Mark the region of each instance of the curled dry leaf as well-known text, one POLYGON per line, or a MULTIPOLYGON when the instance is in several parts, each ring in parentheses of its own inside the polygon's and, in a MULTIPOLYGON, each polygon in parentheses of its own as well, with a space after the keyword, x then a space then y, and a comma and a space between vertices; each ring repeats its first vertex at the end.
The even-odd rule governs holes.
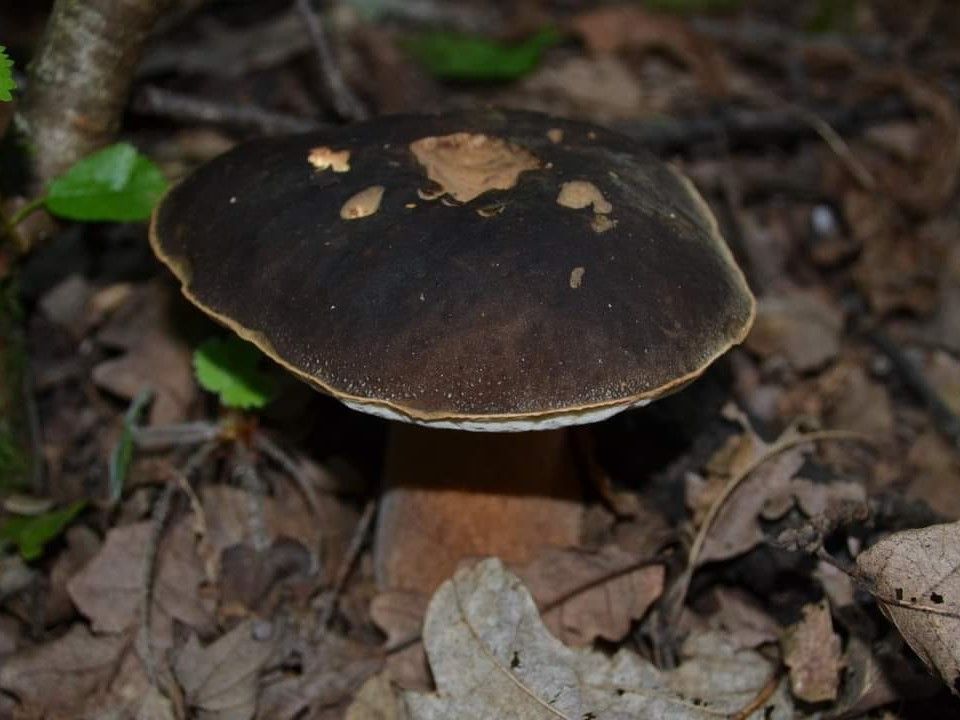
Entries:
MULTIPOLYGON (((469 569, 462 569, 435 592, 425 620, 424 638, 437 686, 436 694, 404 693, 404 698, 411 720, 487 720, 492 717, 546 720, 590 718, 594 720, 702 720, 736 712, 751 702, 772 677, 773 667, 754 651, 735 651, 716 636, 701 636, 685 645, 687 660, 675 671, 664 673, 633 653, 623 650, 611 657, 593 651, 569 649, 549 634, 539 617, 533 600, 518 578, 505 570, 499 559, 488 559, 469 569)), ((774 720, 793 716, 781 689, 754 714, 774 720)))
POLYGON ((803 617, 801 621, 789 629, 783 638, 784 662, 788 669, 793 695, 804 702, 817 703, 835 700, 838 693, 842 663, 840 638, 834 631, 829 607, 826 602, 806 605, 803 609, 803 617))
POLYGON ((53 720, 79 717, 82 709, 102 691, 114 673, 129 639, 119 636, 94 636, 80 624, 73 626, 67 634, 57 639, 17 653, 6 660, 0 672, 0 688, 15 695, 21 702, 26 717, 41 717, 53 720))
POLYGON ((203 720, 250 720, 255 714, 260 672, 273 654, 277 646, 277 633, 267 622, 244 621, 207 647, 201 647, 194 634, 180 652, 174 664, 174 673, 185 694, 186 702, 198 711, 197 717, 203 720))
POLYGON ((896 626, 906 641, 931 670, 939 674, 955 694, 960 695, 960 521, 896 533, 880 541, 857 558, 857 566, 862 576, 871 582, 881 608, 896 626))
POLYGON ((665 571, 661 564, 642 564, 642 559, 615 546, 608 546, 595 553, 572 550, 549 549, 529 565, 518 570, 518 574, 532 595, 550 632, 566 645, 586 646, 599 637, 616 643, 628 634, 632 621, 641 619, 663 592, 665 571))
MULTIPOLYGON (((70 579, 66 587, 75 605, 89 619, 95 632, 121 633, 135 626, 140 620, 140 607, 144 591, 145 565, 153 526, 150 521, 115 528, 109 532, 100 551, 84 568, 70 579)), ((211 618, 200 597, 199 588, 205 578, 196 555, 195 540, 188 521, 180 521, 168 530, 158 549, 154 574, 151 613, 151 629, 154 646, 171 647, 173 638, 174 619, 203 632, 211 626, 211 618)))

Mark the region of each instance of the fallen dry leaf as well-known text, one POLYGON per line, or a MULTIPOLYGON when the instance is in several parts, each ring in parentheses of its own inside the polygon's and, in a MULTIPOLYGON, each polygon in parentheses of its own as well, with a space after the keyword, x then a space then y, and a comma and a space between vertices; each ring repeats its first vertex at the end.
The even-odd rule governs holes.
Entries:
POLYGON ((840 637, 834 631, 829 607, 826 602, 807 604, 803 609, 803 616, 800 622, 788 629, 783 639, 784 663, 788 667, 792 694, 803 702, 816 703, 835 700, 838 695, 842 665, 840 637))
POLYGON ((761 297, 758 303, 756 320, 745 344, 748 349, 764 358, 779 355, 785 358, 793 368, 801 372, 813 371, 825 365, 838 355, 843 321, 843 313, 816 292, 805 290, 796 289, 780 294, 761 297))
POLYGON ((945 519, 960 519, 960 493, 956 492, 957 479, 960 475, 960 459, 954 447, 939 433, 931 429, 919 435, 907 451, 905 471, 910 480, 904 491, 907 497, 920 499, 945 519))
POLYGON ((614 546, 607 546, 596 552, 585 552, 574 550, 548 549, 530 564, 517 570, 518 575, 533 597, 542 614, 542 619, 550 632, 567 645, 584 646, 599 638, 617 642, 626 636, 633 621, 641 619, 663 592, 665 570, 660 564, 637 566, 643 559, 614 546))
POLYGON ((314 717, 320 708, 331 707, 347 701, 369 677, 384 669, 382 658, 373 648, 332 633, 327 633, 320 642, 301 643, 296 650, 301 659, 301 668, 299 674, 289 675, 266 685, 259 696, 257 717, 266 720, 298 720, 305 716, 314 717))
POLYGON ((378 594, 371 602, 369 610, 371 619, 387 635, 386 646, 387 651, 386 668, 393 680, 403 689, 428 689, 432 683, 423 644, 420 640, 421 629, 429 598, 419 593, 403 591, 389 591, 378 594))
POLYGON ((814 482, 797 476, 814 441, 830 439, 830 432, 805 434, 794 428, 789 428, 772 443, 767 443, 755 433, 747 417, 731 405, 724 413, 744 428, 742 435, 733 436, 710 458, 705 468, 708 474, 706 479, 692 473, 687 474, 686 500, 694 515, 694 525, 702 527, 712 510, 716 513, 695 559, 695 567, 711 561, 728 559, 748 551, 766 539, 764 521, 781 518, 795 506, 816 526, 826 527, 841 520, 840 509, 848 516, 866 501, 865 490, 858 484, 850 482, 814 482))
POLYGON ((596 54, 613 53, 624 50, 639 52, 665 52, 687 67, 696 76, 705 92, 714 95, 725 94, 728 84, 729 67, 725 59, 711 41, 696 32, 683 20, 672 15, 650 12, 632 4, 605 7, 584 12, 576 16, 570 23, 574 32, 580 35, 589 49, 596 54))
POLYGON ((387 670, 369 678, 359 690, 353 702, 346 711, 345 720, 406 720, 408 716, 404 705, 398 696, 393 686, 391 675, 387 670))
POLYGON ((780 626, 752 596, 740 589, 721 586, 715 586, 703 601, 711 608, 706 620, 710 628, 725 635, 731 644, 738 648, 755 648, 763 644, 775 642, 781 634, 780 626))
POLYGON ((13 694, 19 699, 25 710, 48 720, 71 719, 78 717, 82 708, 104 690, 116 670, 120 657, 130 639, 120 636, 94 636, 84 626, 77 624, 65 635, 57 639, 15 654, 6 660, 0 672, 0 687, 13 694))
POLYGON ((196 635, 192 635, 174 661, 174 673, 183 690, 187 704, 197 711, 197 717, 203 720, 250 720, 255 715, 260 672, 276 650, 278 632, 268 623, 257 621, 244 621, 206 647, 201 647, 196 635))
MULTIPOLYGON (((81 612, 89 618, 95 632, 121 633, 139 623, 144 586, 146 554, 153 527, 150 521, 115 528, 109 531, 100 552, 66 584, 71 598, 81 612)), ((199 587, 205 578, 196 554, 194 535, 189 522, 183 520, 172 526, 165 534, 157 553, 154 575, 151 615, 151 632, 154 645, 161 648, 172 646, 174 618, 201 632, 211 627, 211 618, 200 598, 199 587)))
POLYGON ((224 550, 238 544, 270 544, 282 539, 292 540, 302 545, 315 556, 320 552, 320 564, 328 579, 332 579, 358 518, 357 512, 328 494, 318 494, 319 518, 311 509, 291 482, 278 483, 276 494, 269 496, 255 495, 241 489, 223 485, 206 485, 199 491, 207 523, 205 536, 201 539, 200 550, 207 572, 214 577, 219 576, 221 556, 224 550), (263 537, 253 538, 258 531, 263 537))
POLYGON ((932 671, 937 672, 955 694, 960 695, 960 521, 895 533, 877 543, 857 558, 857 566, 862 576, 873 584, 880 607, 896 626, 910 646, 932 671), (896 603, 905 602, 909 607, 896 603))
POLYGON ((95 383, 104 390, 129 400, 149 386, 155 394, 151 407, 149 420, 153 424, 165 424, 183 421, 197 391, 193 376, 191 349, 179 336, 171 324, 171 312, 179 300, 173 297, 168 287, 159 283, 151 283, 134 290, 107 320, 97 334, 97 340, 104 346, 125 351, 123 355, 102 362, 93 369, 92 377, 95 383))
MULTIPOLYGON (((516 720, 570 718, 600 720, 625 719, 702 720, 737 711, 748 704, 771 677, 774 667, 753 651, 735 651, 714 636, 701 636, 685 644, 687 660, 675 671, 665 674, 638 656, 623 649, 612 657, 588 650, 568 648, 548 633, 539 617, 533 600, 517 577, 506 571, 499 559, 487 559, 468 569, 462 569, 435 592, 426 617, 424 638, 437 686, 436 694, 404 693, 404 699, 412 720, 487 720, 492 717, 509 717, 516 720)), ((759 716, 776 720, 793 716, 781 689, 759 712, 759 716)))

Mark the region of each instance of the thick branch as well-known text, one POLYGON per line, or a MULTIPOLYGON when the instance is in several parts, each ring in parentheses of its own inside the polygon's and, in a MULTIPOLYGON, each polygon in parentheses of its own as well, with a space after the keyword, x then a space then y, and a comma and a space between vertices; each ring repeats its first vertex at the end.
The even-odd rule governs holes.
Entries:
POLYGON ((171 0, 56 0, 37 54, 29 69, 29 81, 19 121, 35 149, 35 171, 39 181, 46 181, 60 173, 80 158, 110 142, 117 131, 130 86, 146 40, 156 21, 171 4, 171 0))

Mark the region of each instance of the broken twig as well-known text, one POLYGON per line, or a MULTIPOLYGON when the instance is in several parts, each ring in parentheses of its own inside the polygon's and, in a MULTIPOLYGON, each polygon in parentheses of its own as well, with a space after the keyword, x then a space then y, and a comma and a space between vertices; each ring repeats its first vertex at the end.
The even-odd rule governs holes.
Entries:
POLYGON ((318 60, 319 70, 327 86, 333 106, 339 116, 347 120, 360 121, 369 118, 369 112, 347 84, 331 49, 320 18, 314 11, 309 0, 297 0, 296 6, 309 33, 318 60))

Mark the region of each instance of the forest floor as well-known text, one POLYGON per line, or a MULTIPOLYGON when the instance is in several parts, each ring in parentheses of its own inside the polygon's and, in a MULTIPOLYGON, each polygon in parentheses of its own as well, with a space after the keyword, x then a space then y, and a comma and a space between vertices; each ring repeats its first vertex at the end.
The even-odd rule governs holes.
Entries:
MULTIPOLYGON (((258 413, 229 413, 197 385, 191 358, 200 342, 226 333, 181 297, 173 277, 151 256, 144 224, 78 224, 35 213, 22 227, 35 248, 20 268, 36 453, 43 459, 33 488, 6 496, 0 533, 0 718, 337 718, 959 718, 960 679, 960 15, 950 2, 829 2, 659 2, 601 6, 570 1, 470 2, 339 2, 324 18, 342 76, 368 115, 493 105, 537 110, 598 123, 635 137, 688 174, 709 202, 759 301, 752 334, 685 391, 589 428, 605 480, 587 494, 580 546, 546 550, 528 566, 469 565, 434 596, 427 625, 422 623, 431 592, 378 592, 369 553, 387 425, 282 378, 276 398, 258 413), (475 81, 440 78, 435 44, 465 42, 441 29, 534 46, 532 63, 508 63, 498 79, 480 59, 475 81), (172 447, 135 449, 128 472, 111 471, 117 446, 130 447, 131 406, 147 387, 154 393, 139 422, 148 429, 193 422, 172 447), (567 706, 549 704, 557 682, 579 698, 567 706), (23 535, 25 517, 44 540, 31 552, 23 535), (268 439, 277 452, 243 446, 252 433, 268 439)), ((143 60, 121 133, 175 180, 246 138, 342 123, 302 17, 289 2, 188 2, 161 25, 143 60)), ((42 2, 0 8, 0 38, 20 64, 29 59, 46 19, 42 2)))

